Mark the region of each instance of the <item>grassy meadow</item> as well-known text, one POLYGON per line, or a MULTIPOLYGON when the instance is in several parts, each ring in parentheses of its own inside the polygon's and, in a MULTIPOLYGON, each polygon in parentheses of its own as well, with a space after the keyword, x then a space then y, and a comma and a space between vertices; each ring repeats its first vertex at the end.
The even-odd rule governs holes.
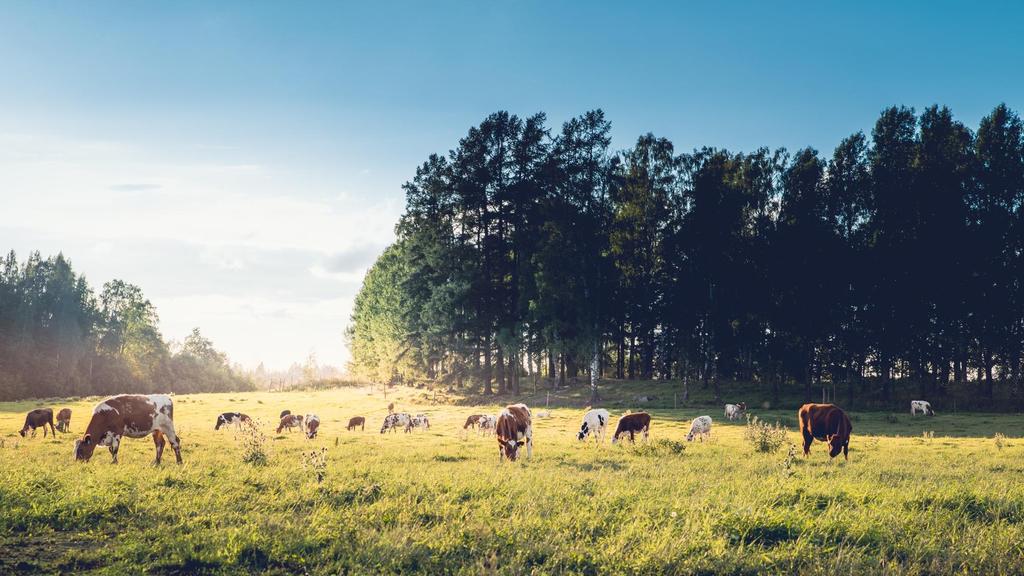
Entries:
MULTIPOLYGON (((575 437, 583 410, 573 398, 554 398, 550 418, 537 418, 544 394, 534 397, 534 459, 499 465, 495 439, 462 432, 467 414, 498 411, 500 405, 472 406, 473 399, 434 396, 421 390, 397 389, 384 398, 381 388, 346 388, 326 391, 175 396, 175 421, 183 442, 184 466, 176 466, 168 448, 162 467, 153 467, 153 441, 124 439, 116 467, 101 447, 87 465, 73 462, 72 440, 83 432, 96 400, 0 403, 0 573, 203 574, 264 572, 282 574, 550 574, 741 574, 772 573, 1011 574, 1024 572, 1024 416, 953 413, 913 419, 906 413, 851 413, 854 429, 849 461, 829 461, 824 445, 816 444, 809 459, 801 457, 794 407, 779 411, 751 409, 752 414, 788 425, 788 441, 777 453, 757 453, 744 438, 745 424, 724 422, 719 407, 655 408, 650 443, 629 446, 582 444, 575 437), (25 411, 39 405, 73 408, 71 432, 52 439, 18 437, 25 411), (215 417, 222 411, 242 411, 261 421, 267 455, 266 465, 245 463, 246 437, 233 429, 214 431, 215 417), (380 423, 391 400, 399 411, 428 414, 431 430, 380 435, 380 423), (322 417, 320 437, 308 442, 298 432, 275 434, 277 414, 285 408, 322 417), (685 443, 688 420, 703 413, 716 419, 711 442, 685 443), (343 427, 354 414, 368 417, 366 431, 349 432, 343 427)), ((606 403, 616 417, 643 388, 623 385, 606 403)))

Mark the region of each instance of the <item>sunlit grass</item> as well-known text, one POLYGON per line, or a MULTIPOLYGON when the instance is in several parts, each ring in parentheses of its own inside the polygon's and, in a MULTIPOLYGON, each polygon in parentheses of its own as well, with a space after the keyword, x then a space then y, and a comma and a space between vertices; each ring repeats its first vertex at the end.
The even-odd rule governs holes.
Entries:
MULTIPOLYGON (((176 396, 174 417, 183 440, 184 465, 154 466, 151 440, 124 440, 118 466, 99 448, 89 465, 72 463, 71 441, 85 429, 93 401, 49 404, 73 408, 72 434, 21 439, 16 433, 32 403, 0 404, 0 571, 155 573, 450 573, 758 573, 1019 573, 1024 570, 1024 440, 1019 439, 1024 417, 952 414, 931 418, 854 413, 850 461, 829 461, 823 445, 816 444, 809 460, 798 455, 787 469, 788 444, 799 444, 793 411, 752 411, 763 419, 791 425, 779 452, 757 453, 744 439, 744 423, 724 423, 718 408, 656 409, 649 445, 596 446, 575 441, 581 408, 553 408, 551 418, 536 419, 534 460, 499 465, 495 440, 461 430, 467 414, 500 408, 434 405, 423 391, 401 390, 384 399, 379 390, 343 389, 334 391, 176 396), (240 410, 262 421, 269 452, 265 467, 243 463, 244 442, 233 429, 213 431, 217 413, 240 410), (399 410, 430 415, 430 431, 378 434, 389 401, 399 410), (320 436, 311 443, 297 433, 273 434, 279 411, 320 414, 320 436), (716 418, 712 442, 684 442, 689 420, 703 413, 716 418), (326 447, 323 483, 307 453, 326 447), (343 426, 355 415, 367 416, 366 432, 347 432, 343 426)), ((622 397, 608 396, 609 406, 623 402, 622 397)))

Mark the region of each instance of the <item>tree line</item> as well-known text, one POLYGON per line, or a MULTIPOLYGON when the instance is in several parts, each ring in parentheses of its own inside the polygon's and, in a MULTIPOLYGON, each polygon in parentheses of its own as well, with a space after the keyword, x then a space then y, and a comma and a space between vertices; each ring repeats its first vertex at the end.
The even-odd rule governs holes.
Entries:
POLYGON ((0 400, 62 396, 106 395, 120 393, 174 392, 178 393, 253 390, 251 381, 232 370, 225 355, 196 329, 175 350, 159 333, 157 311, 139 287, 117 280, 105 283, 98 296, 62 254, 44 259, 35 251, 21 264, 12 250, 0 264, 0 400))
POLYGON ((494 392, 518 392, 525 373, 557 378, 677 379, 711 388, 717 397, 734 382, 756 382, 775 398, 786 392, 811 398, 820 386, 836 387, 848 402, 891 403, 906 396, 941 397, 956 387, 981 403, 1020 398, 1024 325, 1024 144, 1019 115, 1000 104, 971 131, 944 107, 884 109, 869 136, 859 131, 842 140, 829 156, 814 150, 758 149, 748 154, 707 147, 678 154, 669 140, 646 133, 629 150, 610 151, 610 124, 600 110, 588 112, 551 131, 543 113, 524 118, 499 111, 472 128, 447 155, 431 155, 404 186, 407 207, 396 227, 397 237, 366 274, 347 331, 354 374, 378 380, 432 380, 494 392))

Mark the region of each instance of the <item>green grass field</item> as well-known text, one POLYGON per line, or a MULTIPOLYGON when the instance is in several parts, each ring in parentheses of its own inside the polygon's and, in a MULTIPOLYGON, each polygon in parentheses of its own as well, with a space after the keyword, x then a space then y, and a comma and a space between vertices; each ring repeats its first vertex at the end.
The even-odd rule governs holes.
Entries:
MULTIPOLYGON (((551 417, 541 419, 534 399, 534 459, 499 465, 495 439, 461 431, 466 415, 482 411, 496 413, 499 405, 437 404, 424 390, 398 389, 384 399, 380 389, 352 388, 332 391, 175 396, 175 421, 183 442, 184 466, 176 466, 168 449, 163 466, 154 468, 152 440, 124 440, 116 467, 102 448, 87 465, 72 459, 72 440, 83 432, 96 400, 45 403, 74 409, 71 434, 23 439, 16 434, 33 402, 0 404, 0 572, 151 574, 249 573, 372 574, 450 573, 549 574, 740 574, 773 573, 1018 574, 1024 572, 1024 416, 960 414, 911 419, 909 414, 852 413, 854 429, 849 462, 829 461, 823 444, 816 444, 809 459, 800 456, 795 409, 751 412, 789 425, 798 456, 787 464, 789 445, 772 454, 757 453, 743 437, 744 424, 724 422, 719 408, 655 409, 650 443, 633 447, 583 444, 575 440, 582 408, 553 408, 551 417), (213 430, 216 414, 230 409, 261 419, 270 457, 265 467, 244 463, 240 434, 213 430), (391 400, 399 411, 430 415, 430 431, 380 435, 380 423, 391 400), (321 437, 309 442, 296 433, 273 433, 279 411, 320 414, 321 437), (685 443, 688 420, 709 413, 716 421, 711 443, 685 443), (367 416, 366 431, 347 432, 343 426, 351 415, 367 416), (323 483, 308 453, 327 448, 323 483)), ((623 387, 607 400, 615 417, 640 388, 623 387)))

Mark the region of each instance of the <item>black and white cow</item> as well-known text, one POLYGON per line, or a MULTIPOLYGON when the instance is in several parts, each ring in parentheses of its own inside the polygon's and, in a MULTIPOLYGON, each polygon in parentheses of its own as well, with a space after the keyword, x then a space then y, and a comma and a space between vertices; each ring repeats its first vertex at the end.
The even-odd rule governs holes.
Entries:
POLYGON ((610 417, 608 410, 604 409, 591 409, 583 417, 580 430, 577 436, 579 441, 583 441, 591 433, 597 443, 603 441, 603 435, 609 421, 610 417))
POLYGON ((427 416, 423 414, 419 414, 411 418, 406 430, 407 432, 417 428, 421 428, 429 431, 430 425, 429 420, 427 416))
POLYGON ((396 431, 400 428, 406 430, 404 431, 409 432, 412 417, 406 413, 390 413, 385 418, 380 433, 383 434, 388 431, 396 431))
POLYGON ((251 420, 249 416, 245 414, 236 412, 227 412, 218 416, 215 427, 215 430, 219 430, 223 426, 233 424, 237 427, 240 427, 242 423, 249 423, 251 420))

